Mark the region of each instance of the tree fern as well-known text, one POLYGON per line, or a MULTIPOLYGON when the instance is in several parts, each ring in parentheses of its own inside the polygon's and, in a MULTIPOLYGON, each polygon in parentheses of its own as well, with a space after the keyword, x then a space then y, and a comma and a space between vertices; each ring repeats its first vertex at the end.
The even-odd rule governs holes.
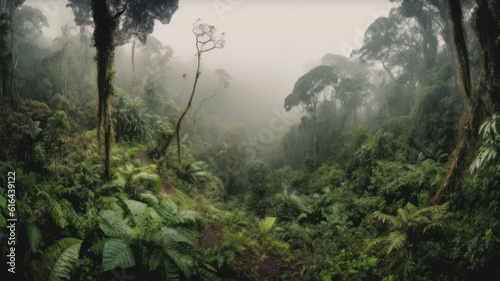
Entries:
POLYGON ((133 256, 131 248, 125 240, 121 239, 111 238, 106 240, 102 254, 102 265, 103 271, 108 271, 117 268, 126 268, 131 267, 135 265, 135 260, 133 256))

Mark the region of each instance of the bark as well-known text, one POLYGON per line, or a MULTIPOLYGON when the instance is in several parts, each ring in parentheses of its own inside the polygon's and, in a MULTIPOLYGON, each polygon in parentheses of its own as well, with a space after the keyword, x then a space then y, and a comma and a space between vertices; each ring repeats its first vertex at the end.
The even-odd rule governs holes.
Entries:
POLYGON ((100 136, 101 128, 104 128, 105 163, 105 178, 109 181, 110 163, 110 153, 113 131, 112 133, 111 111, 110 100, 114 93, 113 83, 115 74, 113 65, 115 46, 114 36, 117 25, 117 19, 111 15, 106 5, 106 1, 92 0, 92 5, 94 21, 95 25, 94 36, 96 50, 96 54, 95 58, 97 66, 98 107, 98 138, 100 147, 100 136))
POLYGON ((458 139, 458 143, 454 153, 453 163, 447 176, 434 198, 433 204, 437 204, 450 192, 456 190, 463 176, 465 168, 470 165, 472 156, 477 150, 479 142, 478 129, 480 125, 488 115, 499 109, 500 102, 499 97, 499 78, 500 48, 496 41, 500 33, 499 21, 492 12, 493 10, 500 11, 498 2, 489 5, 487 0, 477 0, 477 6, 474 16, 474 29, 479 41, 480 67, 479 82, 477 87, 473 90, 470 75, 470 70, 468 53, 465 39, 460 1, 447 0, 453 27, 453 38, 456 50, 457 60, 457 65, 459 72, 460 83, 467 99, 467 104, 461 122, 458 139))

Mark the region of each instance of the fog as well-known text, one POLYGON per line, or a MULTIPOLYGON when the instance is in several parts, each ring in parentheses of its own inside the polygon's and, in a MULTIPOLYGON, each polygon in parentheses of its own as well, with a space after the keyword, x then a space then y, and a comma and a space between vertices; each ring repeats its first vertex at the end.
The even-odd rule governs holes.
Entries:
MULTIPOLYGON (((194 37, 192 33, 192 23, 199 18, 204 22, 215 26, 219 32, 226 32, 226 43, 224 48, 203 55, 202 60, 203 71, 198 99, 211 93, 217 88, 217 82, 208 83, 206 73, 212 73, 216 69, 224 69, 233 79, 231 86, 215 98, 207 103, 207 107, 215 111, 221 118, 242 121, 252 132, 267 125, 274 109, 282 110, 284 98, 290 93, 296 80, 310 69, 320 64, 320 60, 326 53, 334 53, 349 57, 353 49, 361 47, 364 32, 368 25, 380 16, 387 16, 392 5, 384 0, 329 1, 283 0, 266 1, 262 0, 218 0, 214 1, 192 0, 181 0, 177 11, 168 25, 157 22, 152 35, 173 49, 173 57, 167 64, 169 89, 187 99, 191 83, 180 79, 186 73, 188 80, 193 78, 196 66, 194 37)), ((44 0, 29 0, 24 3, 41 9, 48 18, 50 28, 45 28, 43 36, 40 40, 44 46, 50 47, 54 39, 60 32, 60 26, 68 23, 75 27, 71 10, 65 7, 66 1, 44 0)), ((131 73, 129 44, 120 47, 117 51, 116 63, 118 76, 131 73)))

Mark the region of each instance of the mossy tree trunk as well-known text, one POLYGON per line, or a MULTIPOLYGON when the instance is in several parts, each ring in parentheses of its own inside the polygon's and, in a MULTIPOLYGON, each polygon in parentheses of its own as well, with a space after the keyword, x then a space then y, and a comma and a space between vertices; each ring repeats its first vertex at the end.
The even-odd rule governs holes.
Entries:
POLYGON ((473 155, 476 151, 479 143, 478 128, 485 118, 500 108, 500 71, 499 67, 500 61, 500 28, 499 24, 500 2, 496 1, 476 0, 477 4, 473 20, 474 30, 479 42, 480 70, 477 86, 473 87, 470 75, 469 57, 464 33, 462 11, 460 1, 447 0, 452 22, 453 37, 457 58, 457 65, 459 72, 460 83, 467 101, 466 107, 461 120, 457 146, 455 150, 453 162, 447 177, 435 196, 432 203, 436 204, 451 191, 455 190, 460 183, 464 173, 471 162, 473 155))
POLYGON ((117 26, 117 18, 121 14, 111 15, 105 1, 97 0, 92 0, 92 8, 94 21, 95 25, 94 36, 96 51, 95 59, 97 68, 98 109, 98 132, 99 148, 100 142, 101 130, 104 129, 105 165, 104 175, 106 180, 109 180, 110 167, 110 152, 113 134, 112 130, 111 109, 110 100, 114 93, 113 83, 115 75, 114 68, 115 41, 114 37, 117 26))

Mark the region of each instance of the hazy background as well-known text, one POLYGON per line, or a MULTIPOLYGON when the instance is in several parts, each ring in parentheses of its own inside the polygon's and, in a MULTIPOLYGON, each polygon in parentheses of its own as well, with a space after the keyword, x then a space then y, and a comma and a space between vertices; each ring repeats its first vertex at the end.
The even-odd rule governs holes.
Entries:
MULTIPOLYGON (((179 8, 169 25, 156 24, 153 35, 164 44, 172 47, 174 55, 169 63, 168 78, 171 83, 172 91, 187 97, 196 66, 194 37, 191 31, 193 22, 198 18, 226 33, 226 44, 224 49, 212 51, 202 57, 203 73, 212 73, 216 69, 221 68, 228 72, 233 78, 231 86, 214 99, 209 101, 208 108, 223 104, 221 108, 216 109, 218 115, 225 119, 234 119, 244 122, 250 130, 255 131, 267 124, 273 109, 282 109, 284 99, 291 91, 296 80, 319 63, 320 59, 327 53, 333 53, 349 56, 352 50, 361 46, 364 32, 368 25, 380 16, 387 16, 392 5, 386 0, 314 0, 180 0, 179 8), (188 79, 182 80, 183 73, 187 74, 188 79)), ((49 48, 53 40, 59 33, 61 25, 68 23, 74 25, 73 16, 70 9, 65 7, 67 1, 57 0, 29 0, 24 4, 38 7, 47 15, 50 27, 44 31, 43 43, 49 48)), ((210 94, 215 90, 216 84, 206 82, 200 86, 199 98, 210 94)), ((128 69, 121 71, 130 62, 129 58, 117 56, 117 73, 127 73, 128 69)), ((118 54, 130 54, 130 43, 117 50, 118 54)))

